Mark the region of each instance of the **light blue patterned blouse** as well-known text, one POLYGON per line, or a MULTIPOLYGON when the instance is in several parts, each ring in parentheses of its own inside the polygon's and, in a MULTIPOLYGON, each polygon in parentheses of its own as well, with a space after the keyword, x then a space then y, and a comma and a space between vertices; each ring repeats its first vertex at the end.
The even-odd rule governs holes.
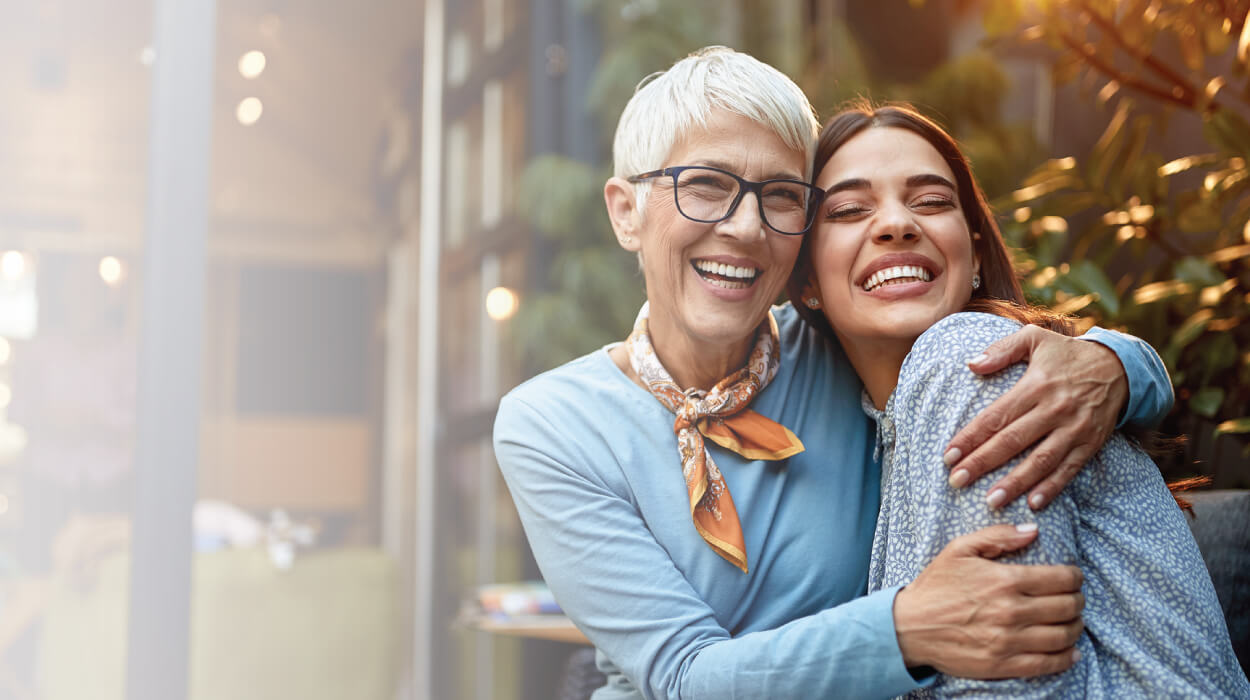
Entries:
POLYGON ((979 378, 964 363, 991 343, 1020 328, 1016 322, 984 313, 958 313, 942 319, 919 338, 904 362, 896 389, 881 412, 864 396, 864 410, 877 421, 882 461, 882 500, 872 550, 869 577, 870 592, 908 582, 954 538, 994 524, 1038 522, 1039 539, 1011 560, 1021 563, 1076 564, 1085 574, 1085 631, 1077 644, 1083 658, 1066 673, 1031 679, 976 681, 940 675, 934 685, 911 692, 907 697, 1250 698, 1250 687, 1236 660, 1216 594, 1184 517, 1150 458, 1118 432, 1049 507, 1035 514, 1020 499, 995 512, 984 503, 988 489, 1020 459, 962 489, 949 488, 941 454, 951 437, 975 415, 1017 382, 1025 369, 1020 364, 989 378, 979 378))

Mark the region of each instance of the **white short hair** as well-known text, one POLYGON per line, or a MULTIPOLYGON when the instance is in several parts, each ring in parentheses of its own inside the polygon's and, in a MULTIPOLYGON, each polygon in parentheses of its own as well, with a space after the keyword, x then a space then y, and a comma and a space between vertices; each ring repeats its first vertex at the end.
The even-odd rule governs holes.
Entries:
MULTIPOLYGON (((676 143, 694 127, 704 127, 712 110, 723 109, 747 118, 769 128, 788 146, 805 154, 804 177, 809 178, 817 135, 820 127, 811 104, 800 88, 787 75, 749 55, 723 46, 712 46, 695 51, 665 71, 648 76, 639 85, 622 113, 615 133, 613 151, 614 175, 625 178, 660 168, 676 143)), ((650 188, 646 182, 635 185, 640 213, 650 188)))

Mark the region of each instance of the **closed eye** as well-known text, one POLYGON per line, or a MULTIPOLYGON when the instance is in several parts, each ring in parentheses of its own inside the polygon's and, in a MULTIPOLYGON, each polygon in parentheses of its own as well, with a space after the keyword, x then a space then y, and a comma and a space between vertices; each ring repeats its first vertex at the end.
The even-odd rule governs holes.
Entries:
POLYGON ((938 210, 952 209, 957 205, 949 198, 937 196, 930 196, 923 198, 914 204, 915 207, 923 209, 938 210))
POLYGON ((831 221, 835 221, 854 218, 870 212, 869 208, 856 204, 847 204, 829 210, 825 215, 825 219, 831 221))

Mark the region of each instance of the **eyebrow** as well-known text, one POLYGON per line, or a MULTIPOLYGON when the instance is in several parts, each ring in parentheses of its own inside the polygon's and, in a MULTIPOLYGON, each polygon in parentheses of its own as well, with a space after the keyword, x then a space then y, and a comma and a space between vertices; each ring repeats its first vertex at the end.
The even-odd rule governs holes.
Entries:
MULTIPOLYGON (((729 163, 715 160, 696 160, 691 165, 708 166, 718 168, 733 173, 738 173, 729 163)), ((777 171, 770 175, 765 177, 761 181, 776 180, 793 180, 804 181, 803 176, 781 171, 777 171)))
MULTIPOLYGON (((958 191, 955 185, 944 177, 931 173, 924 173, 911 176, 907 178, 906 183, 907 187, 916 187, 928 185, 935 185, 947 187, 953 191, 958 191)), ((826 190, 826 196, 832 195, 839 192, 856 189, 872 189, 871 182, 863 178, 851 178, 836 183, 826 190)))

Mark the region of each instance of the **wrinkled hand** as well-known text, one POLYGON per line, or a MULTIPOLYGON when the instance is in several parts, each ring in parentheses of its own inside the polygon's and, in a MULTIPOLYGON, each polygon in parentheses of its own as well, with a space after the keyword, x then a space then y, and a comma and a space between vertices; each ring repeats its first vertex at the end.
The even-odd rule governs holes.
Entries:
POLYGON ((1036 525, 1022 531, 1011 525, 996 525, 953 540, 896 598, 893 611, 899 646, 907 667, 930 666, 950 675, 981 679, 1031 677, 1064 671, 1080 659, 1075 647, 1084 626, 1080 617, 1085 601, 1079 589, 1084 579, 1077 567, 1003 564, 990 559, 1025 546, 1037 537, 1036 525))
POLYGON ((1029 506, 1038 510, 1050 502, 1097 452, 1114 429, 1128 395, 1128 385, 1123 366, 1113 351, 1095 342, 1080 340, 1034 326, 1028 326, 988 347, 984 354, 969 362, 970 369, 980 374, 990 374, 1025 359, 1030 365, 1018 383, 977 416, 950 441, 944 459, 951 468, 950 485, 960 487, 997 468, 1036 443, 1032 453, 989 490, 988 503, 993 509, 1003 506, 1030 488, 1029 506))

